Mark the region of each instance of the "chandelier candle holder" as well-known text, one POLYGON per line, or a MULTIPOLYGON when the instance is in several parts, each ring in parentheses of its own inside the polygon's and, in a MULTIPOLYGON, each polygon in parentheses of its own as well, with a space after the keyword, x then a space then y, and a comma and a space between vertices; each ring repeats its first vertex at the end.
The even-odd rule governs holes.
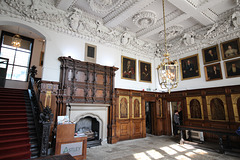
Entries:
POLYGON ((167 89, 170 95, 171 89, 178 87, 179 77, 178 70, 179 66, 177 61, 170 61, 170 54, 168 53, 167 46, 166 30, 165 17, 165 13, 164 0, 162 0, 163 12, 164 37, 165 47, 165 52, 163 56, 162 62, 160 64, 157 69, 159 82, 161 88, 163 89, 167 89))
MULTIPOLYGON (((13 47, 19 48, 21 46, 21 42, 22 40, 19 34, 17 34, 12 37, 12 42, 11 43, 13 47)), ((18 27, 18 31, 19 33, 19 29, 18 27)))

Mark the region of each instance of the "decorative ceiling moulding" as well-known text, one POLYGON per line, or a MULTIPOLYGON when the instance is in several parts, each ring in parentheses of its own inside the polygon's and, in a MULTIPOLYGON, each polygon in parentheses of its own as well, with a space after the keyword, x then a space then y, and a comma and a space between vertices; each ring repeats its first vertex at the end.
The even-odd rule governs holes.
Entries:
POLYGON ((138 27, 142 29, 143 28, 147 28, 155 24, 156 22, 156 14, 150 11, 144 11, 139 13, 138 13, 133 16, 132 20, 134 24, 138 27))
POLYGON ((128 1, 124 1, 124 3, 116 10, 114 10, 110 13, 112 14, 109 14, 103 18, 104 23, 106 23, 118 16, 120 13, 121 15, 121 12, 125 10, 131 6, 135 3, 136 3, 136 0, 126 0, 128 1))
MULTIPOLYGON (((156 29, 159 29, 162 25, 163 27, 163 20, 161 19, 159 19, 155 24, 147 28, 143 29, 138 32, 137 31, 137 36, 140 37, 156 29)), ((166 14, 165 20, 166 18, 166 23, 168 23, 173 20, 177 18, 178 17, 184 13, 180 10, 176 10, 172 12, 167 15, 166 14)))
MULTIPOLYGON (((173 57, 177 57, 177 59, 180 55, 181 57, 188 53, 192 51, 200 50, 211 45, 216 44, 235 38, 240 37, 240 13, 235 9, 234 8, 233 12, 223 19, 221 19, 215 23, 211 25, 201 28, 194 30, 194 26, 190 29, 185 30, 181 35, 169 41, 168 48, 169 52, 171 52, 173 57)), ((164 51, 160 48, 164 48, 163 44, 158 44, 157 47, 156 54, 159 58, 163 52, 164 51)), ((229 13, 227 10, 227 14, 229 13)))
MULTIPOLYGON (((172 26, 166 29, 166 36, 168 40, 172 39, 178 36, 182 33, 184 29, 183 26, 177 25, 179 26, 172 26)), ((164 39, 164 31, 160 31, 159 33, 159 37, 162 39, 164 39)))
POLYGON ((104 26, 101 20, 97 20, 87 16, 81 10, 77 9, 73 9, 70 11, 62 11, 56 8, 55 8, 54 4, 49 5, 49 3, 44 1, 37 1, 37 2, 30 0, 23 1, 19 4, 20 0, 2 0, 0 3, 0 14, 23 20, 31 23, 35 23, 55 31, 60 32, 89 41, 100 43, 110 46, 114 48, 122 49, 127 50, 135 55, 154 58, 154 54, 156 50, 156 45, 139 39, 135 36, 131 35, 127 32, 121 32, 117 30, 113 30, 104 26))
POLYGON ((94 12, 99 13, 108 13, 116 9, 121 6, 124 2, 124 0, 87 0, 88 4, 89 2, 90 7, 94 12))
POLYGON ((203 5, 210 0, 187 0, 190 4, 196 8, 197 8, 203 5))

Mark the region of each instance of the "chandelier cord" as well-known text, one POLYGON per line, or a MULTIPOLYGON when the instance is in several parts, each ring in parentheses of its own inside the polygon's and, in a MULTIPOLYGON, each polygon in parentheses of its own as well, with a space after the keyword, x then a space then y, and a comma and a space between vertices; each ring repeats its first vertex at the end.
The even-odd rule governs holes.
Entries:
POLYGON ((168 58, 167 44, 166 28, 165 17, 165 9, 164 0, 162 0, 163 12, 163 16, 164 30, 164 34, 165 48, 165 52, 167 53, 165 53, 168 58))

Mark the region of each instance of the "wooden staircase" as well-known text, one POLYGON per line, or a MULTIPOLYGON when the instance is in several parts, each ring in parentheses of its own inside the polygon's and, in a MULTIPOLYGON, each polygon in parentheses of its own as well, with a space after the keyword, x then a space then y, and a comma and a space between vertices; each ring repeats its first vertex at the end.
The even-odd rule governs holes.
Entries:
POLYGON ((36 133, 35 128, 32 111, 28 94, 27 90, 0 88, 0 160, 6 159, 7 160, 18 160, 25 159, 34 158, 38 157, 38 146, 36 133))

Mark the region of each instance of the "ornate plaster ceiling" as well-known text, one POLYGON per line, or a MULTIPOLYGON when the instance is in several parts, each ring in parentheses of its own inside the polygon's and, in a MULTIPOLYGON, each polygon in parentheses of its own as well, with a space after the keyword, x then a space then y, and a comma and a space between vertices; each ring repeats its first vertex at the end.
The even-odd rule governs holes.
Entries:
MULTIPOLYGON (((155 43, 161 43, 163 40, 162 32, 163 34, 163 23, 162 4, 162 0, 55 0, 55 6, 59 9, 66 11, 75 8, 81 10, 90 16, 101 20, 105 26, 114 29, 122 30, 127 30, 133 35, 143 40, 155 43)), ((175 34, 171 37, 169 34, 169 39, 178 36, 186 31, 197 29, 211 25, 217 22, 221 14, 237 6, 238 0, 165 0, 166 27, 170 34, 175 34)))

